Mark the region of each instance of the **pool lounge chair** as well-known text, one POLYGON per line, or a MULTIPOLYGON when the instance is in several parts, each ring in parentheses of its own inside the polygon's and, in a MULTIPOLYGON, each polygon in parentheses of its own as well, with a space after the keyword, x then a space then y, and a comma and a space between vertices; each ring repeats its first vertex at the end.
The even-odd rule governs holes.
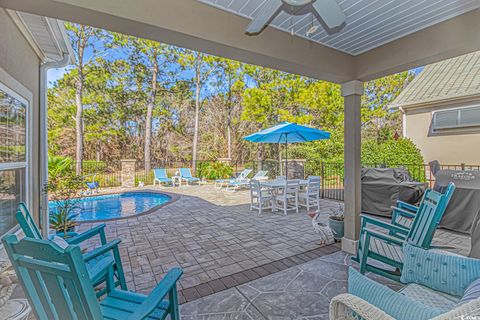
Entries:
POLYGON ((172 179, 168 178, 167 174, 166 169, 162 168, 158 168, 153 170, 154 174, 154 183, 153 181, 154 187, 157 181, 159 185, 160 187, 162 183, 165 183, 172 184, 172 179))
MULTIPOLYGON (((249 187, 250 185, 250 179, 246 179, 242 181, 234 181, 229 183, 226 189, 228 191, 236 191, 243 187, 249 187)), ((255 180, 262 181, 268 180, 268 171, 258 171, 255 175, 251 180, 255 180)))
POLYGON ((192 183, 197 182, 199 185, 200 183, 200 179, 192 176, 190 169, 191 168, 180 168, 180 172, 181 180, 187 182, 187 185, 192 183))
POLYGON ((242 181, 247 180, 248 182, 248 176, 252 171, 252 169, 245 169, 235 178, 225 179, 221 179, 215 180, 215 187, 219 187, 220 188, 224 186, 225 185, 227 185, 227 187, 230 182, 238 181, 242 181))

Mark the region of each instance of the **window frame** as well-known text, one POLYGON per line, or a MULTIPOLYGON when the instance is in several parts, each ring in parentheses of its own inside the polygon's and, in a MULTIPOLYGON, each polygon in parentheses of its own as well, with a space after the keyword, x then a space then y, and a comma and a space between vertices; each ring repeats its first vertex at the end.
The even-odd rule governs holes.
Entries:
MULTIPOLYGON (((7 79, 0 77, 0 90, 4 92, 22 103, 26 105, 25 116, 25 136, 26 134, 25 143, 25 161, 0 163, 0 171, 4 171, 16 169, 25 169, 24 183, 25 185, 24 191, 25 193, 23 202, 24 201, 27 207, 30 210, 32 195, 32 166, 32 130, 33 120, 31 114, 32 98, 28 99, 23 96, 18 92, 25 91, 31 93, 18 83, 15 87, 20 86, 18 91, 14 90, 5 83, 10 79, 7 79)), ((19 227, 17 224, 4 233, 0 234, 0 238, 12 232, 15 232, 19 227)), ((16 83, 12 83, 13 86, 16 83)))
POLYGON ((460 120, 461 111, 465 109, 469 109, 476 108, 480 110, 480 104, 471 104, 473 105, 455 107, 451 108, 432 111, 431 128, 430 132, 433 134, 439 134, 446 133, 444 134, 453 133, 480 132, 480 122, 477 124, 466 125, 462 124, 449 126, 445 126, 440 128, 436 128, 436 118, 438 114, 442 112, 455 111, 457 112, 457 124, 460 120))

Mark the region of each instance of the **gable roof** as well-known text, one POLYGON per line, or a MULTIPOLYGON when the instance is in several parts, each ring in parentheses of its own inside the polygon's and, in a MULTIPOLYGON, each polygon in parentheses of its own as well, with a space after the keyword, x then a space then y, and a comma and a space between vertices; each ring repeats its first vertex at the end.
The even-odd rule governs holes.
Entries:
POLYGON ((475 97, 480 97, 480 51, 457 57, 426 66, 420 73, 399 95, 392 103, 389 107, 401 107, 405 109, 435 103, 475 97))

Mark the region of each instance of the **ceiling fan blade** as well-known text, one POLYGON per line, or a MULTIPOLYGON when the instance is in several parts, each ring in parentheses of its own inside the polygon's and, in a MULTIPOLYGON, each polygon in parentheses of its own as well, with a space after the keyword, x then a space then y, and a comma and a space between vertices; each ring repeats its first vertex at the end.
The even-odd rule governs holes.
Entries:
POLYGON ((317 12, 320 16, 325 24, 328 28, 333 29, 340 27, 345 22, 346 16, 342 9, 338 4, 336 0, 316 0, 312 5, 317 12))
POLYGON ((260 33, 269 22, 274 18, 276 14, 283 4, 282 0, 268 0, 264 6, 257 15, 251 22, 246 29, 246 33, 250 35, 254 35, 260 33))

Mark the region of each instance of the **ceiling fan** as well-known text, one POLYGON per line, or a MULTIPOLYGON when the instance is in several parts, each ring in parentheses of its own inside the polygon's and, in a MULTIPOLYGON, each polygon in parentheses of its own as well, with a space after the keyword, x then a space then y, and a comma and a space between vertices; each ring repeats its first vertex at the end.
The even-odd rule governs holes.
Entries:
POLYGON ((340 31, 345 24, 346 15, 335 0, 267 0, 267 2, 248 26, 246 30, 246 34, 251 35, 258 35, 278 14, 282 10, 288 13, 295 14, 305 14, 306 10, 311 10, 317 19, 327 32, 327 33, 332 34, 340 31))

